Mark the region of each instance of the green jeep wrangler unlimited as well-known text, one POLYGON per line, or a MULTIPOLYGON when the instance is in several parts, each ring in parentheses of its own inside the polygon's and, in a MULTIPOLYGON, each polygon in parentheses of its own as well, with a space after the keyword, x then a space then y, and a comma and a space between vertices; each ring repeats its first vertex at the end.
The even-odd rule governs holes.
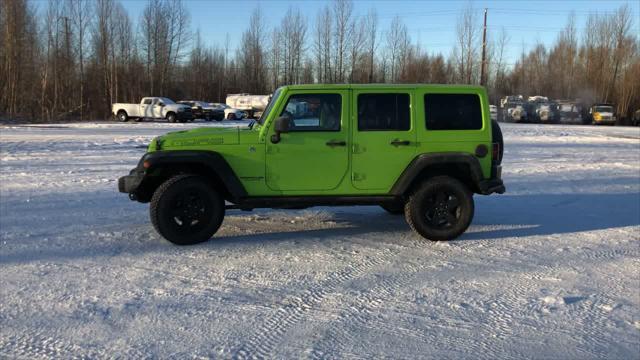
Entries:
POLYGON ((368 85, 306 85, 284 86, 276 91, 261 118, 245 127, 229 128, 208 127, 169 133, 154 139, 134 170, 118 180, 119 191, 129 194, 130 199, 149 204, 151 221, 158 233, 171 242, 183 245, 209 240, 221 225, 226 209, 283 208, 299 209, 311 206, 364 205, 379 205, 394 215, 403 213, 411 228, 429 240, 451 240, 462 234, 470 225, 474 212, 473 194, 503 193, 505 188, 501 179, 502 135, 496 121, 492 124, 486 90, 478 86, 372 84, 368 85))

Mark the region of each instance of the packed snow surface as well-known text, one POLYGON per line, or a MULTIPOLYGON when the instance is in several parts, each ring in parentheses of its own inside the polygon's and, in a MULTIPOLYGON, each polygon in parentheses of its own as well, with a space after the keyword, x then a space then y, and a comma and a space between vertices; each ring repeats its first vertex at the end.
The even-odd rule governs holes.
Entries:
POLYGON ((150 225, 147 205, 134 202, 116 191, 116 180, 134 166, 152 138, 168 131, 199 126, 246 126, 246 122, 224 123, 175 124, 157 123, 96 123, 0 127, 0 357, 47 358, 91 357, 128 358, 152 357, 281 358, 500 358, 627 359, 640 357, 640 128, 502 124, 506 145, 503 177, 508 190, 505 195, 475 196, 476 216, 469 230, 458 241, 429 242, 412 233, 402 217, 390 215, 377 207, 327 207, 296 211, 229 211, 220 232, 208 243, 179 248, 158 237, 150 225))

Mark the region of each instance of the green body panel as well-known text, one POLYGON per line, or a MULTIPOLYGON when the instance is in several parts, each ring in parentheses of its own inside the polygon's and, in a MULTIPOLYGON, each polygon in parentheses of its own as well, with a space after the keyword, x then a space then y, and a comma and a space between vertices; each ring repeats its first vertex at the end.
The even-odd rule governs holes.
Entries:
MULTIPOLYGON (((387 193, 398 177, 416 155, 416 128, 415 124, 416 116, 412 105, 410 110, 411 126, 408 131, 359 131, 357 124, 357 112, 352 113, 354 125, 352 133, 352 183, 355 189, 374 191, 381 193, 387 193), (395 146, 391 144, 393 140, 409 141, 409 145, 395 146)), ((352 94, 352 104, 358 104, 357 99, 359 94, 381 93, 388 94, 394 93, 410 95, 411 105, 415 100, 414 89, 407 87, 395 87, 391 89, 353 89, 352 94)))
MULTIPOLYGON (((262 125, 256 123, 252 130, 247 127, 231 128, 203 128, 169 133, 153 140, 147 151, 182 150, 201 150, 214 151, 222 155, 236 174, 250 196, 339 195, 383 195, 388 193, 402 172, 416 156, 426 153, 461 152, 474 154, 477 146, 484 143, 491 150, 491 126, 488 101, 485 89, 478 86, 454 85, 320 85, 289 85, 280 88, 262 125), (340 131, 314 132, 293 132, 281 134, 281 141, 275 145, 270 139, 274 132, 274 122, 280 115, 290 95, 313 93, 341 94, 342 98, 341 121, 340 131), (481 130, 430 131, 426 129, 424 99, 425 93, 454 93, 477 94, 481 99, 483 126, 481 130), (411 98, 411 127, 409 131, 357 131, 357 95, 362 93, 408 93, 411 98), (326 146, 328 141, 345 141, 347 146, 326 146), (391 146, 393 140, 410 141, 408 146, 391 146)), ((491 155, 479 159, 484 177, 489 179, 491 171, 491 155)))

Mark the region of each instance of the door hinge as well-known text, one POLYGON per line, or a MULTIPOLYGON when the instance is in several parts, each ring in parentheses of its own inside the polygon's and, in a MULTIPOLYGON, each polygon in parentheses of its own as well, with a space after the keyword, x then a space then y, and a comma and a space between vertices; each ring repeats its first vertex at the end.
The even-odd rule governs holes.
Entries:
POLYGON ((366 175, 362 173, 358 173, 354 172, 352 174, 352 181, 362 181, 366 179, 366 175))
POLYGON ((366 148, 357 144, 353 144, 352 147, 352 153, 355 154, 363 153, 366 149, 366 148))

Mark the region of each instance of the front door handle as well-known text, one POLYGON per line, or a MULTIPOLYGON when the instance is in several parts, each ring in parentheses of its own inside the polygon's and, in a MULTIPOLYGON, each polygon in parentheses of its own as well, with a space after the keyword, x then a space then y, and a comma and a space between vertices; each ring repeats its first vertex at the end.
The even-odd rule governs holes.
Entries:
POLYGON ((340 146, 346 146, 346 141, 331 140, 327 142, 326 141, 326 145, 331 147, 340 146))
POLYGON ((406 146, 410 145, 410 141, 406 140, 404 140, 394 139, 390 144, 397 147, 398 146, 406 146))

